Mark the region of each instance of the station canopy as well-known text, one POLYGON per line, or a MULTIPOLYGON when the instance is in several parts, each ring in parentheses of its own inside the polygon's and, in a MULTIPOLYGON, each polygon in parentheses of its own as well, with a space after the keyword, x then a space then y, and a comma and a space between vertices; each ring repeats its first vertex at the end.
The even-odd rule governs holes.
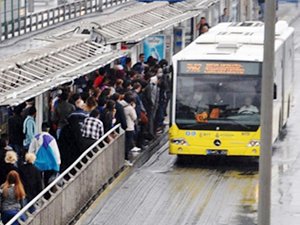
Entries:
MULTIPOLYGON (((29 99, 75 79, 99 68, 119 58, 128 54, 128 52, 119 50, 112 50, 110 44, 122 42, 135 43, 140 41, 150 35, 161 31, 200 14, 204 11, 218 0, 186 0, 186 1, 170 4, 167 1, 150 3, 137 3, 127 6, 109 14, 100 14, 99 16, 87 19, 81 22, 79 27, 90 30, 92 28, 106 41, 92 41, 91 35, 74 35, 73 32, 61 32, 67 35, 52 35, 42 38, 52 43, 46 46, 24 52, 0 62, 0 105, 17 105, 29 99)), ((73 31, 74 27, 69 30, 73 31)))
POLYGON ((127 54, 127 52, 123 51, 112 50, 108 47, 81 37, 74 37, 62 40, 57 40, 47 46, 33 50, 29 50, 14 57, 4 60, 0 62, 0 105, 17 105, 29 99, 61 85, 70 82, 77 78, 95 70, 127 54))
POLYGON ((95 31, 103 36, 107 44, 110 44, 120 42, 135 43, 140 41, 150 35, 159 32, 186 20, 197 16, 209 7, 209 5, 214 4, 214 1, 210 0, 194 1, 196 0, 189 0, 172 4, 165 1, 161 2, 156 2, 145 4, 137 4, 127 9, 121 10, 111 15, 103 21, 101 17, 93 22, 92 26, 95 27, 95 31))

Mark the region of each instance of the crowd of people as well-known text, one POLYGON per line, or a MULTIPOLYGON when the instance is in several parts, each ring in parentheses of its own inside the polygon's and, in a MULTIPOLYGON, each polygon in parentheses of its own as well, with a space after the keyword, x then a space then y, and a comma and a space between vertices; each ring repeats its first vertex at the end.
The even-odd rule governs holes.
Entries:
MULTIPOLYGON (((42 132, 37 132, 37 127, 35 119, 37 111, 33 99, 28 100, 25 104, 12 108, 12 114, 8 120, 8 134, 1 134, 0 162, 0 175, 1 218, 4 224, 11 219, 20 209, 22 205, 31 200, 46 186, 54 180, 60 172, 64 170, 73 162, 90 146, 118 123, 125 131, 125 159, 127 165, 131 165, 130 158, 130 152, 142 151, 148 144, 152 140, 164 131, 167 106, 170 96, 170 68, 166 60, 159 61, 150 56, 145 63, 144 54, 140 54, 138 62, 133 65, 130 57, 124 58, 124 65, 119 61, 112 67, 103 67, 77 80, 74 87, 66 86, 54 91, 49 102, 49 116, 47 123, 42 123, 42 132)), ((105 140, 110 143, 115 137, 113 131, 105 140)))
MULTIPOLYGON (((53 121, 58 121, 58 128, 56 134, 58 137, 58 147, 62 149, 61 156, 64 169, 71 164, 81 153, 112 128, 115 124, 120 124, 125 131, 125 155, 126 163, 130 165, 129 152, 141 151, 148 143, 164 130, 164 119, 166 115, 167 104, 170 97, 170 82, 168 61, 164 60, 158 61, 154 58, 150 56, 144 63, 144 54, 140 54, 138 62, 133 65, 130 57, 126 57, 122 65, 119 61, 111 68, 101 68, 88 77, 83 77, 76 82, 77 89, 75 93, 67 92, 63 102, 53 99, 53 121), (68 108, 68 111, 62 112, 63 110, 68 108)), ((106 139, 108 142, 115 137, 113 132, 106 139)), ((65 91, 57 97, 61 98, 65 91)))

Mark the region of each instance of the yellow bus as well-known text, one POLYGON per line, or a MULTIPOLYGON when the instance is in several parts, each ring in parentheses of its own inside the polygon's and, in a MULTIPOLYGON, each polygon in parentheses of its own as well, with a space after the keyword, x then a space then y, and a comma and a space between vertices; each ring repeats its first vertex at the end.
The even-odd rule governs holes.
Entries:
MULTIPOLYGON (((221 23, 211 29, 206 33, 200 36, 180 52, 173 56, 172 60, 174 69, 173 80, 173 89, 170 120, 169 139, 170 146, 169 153, 179 155, 215 155, 238 156, 260 156, 260 115, 264 28, 264 24, 259 21, 236 23, 221 23)), ((277 21, 276 26, 274 81, 269 81, 274 83, 273 116, 273 141, 277 138, 288 118, 291 105, 294 55, 293 37, 294 31, 285 21, 277 21)))

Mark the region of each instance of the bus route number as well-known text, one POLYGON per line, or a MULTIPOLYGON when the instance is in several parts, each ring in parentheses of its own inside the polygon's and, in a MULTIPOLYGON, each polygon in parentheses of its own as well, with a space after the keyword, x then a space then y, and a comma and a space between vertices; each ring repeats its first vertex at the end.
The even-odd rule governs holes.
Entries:
POLYGON ((201 64, 193 63, 187 63, 187 67, 185 68, 187 68, 187 72, 192 73, 200 73, 201 69, 201 64))

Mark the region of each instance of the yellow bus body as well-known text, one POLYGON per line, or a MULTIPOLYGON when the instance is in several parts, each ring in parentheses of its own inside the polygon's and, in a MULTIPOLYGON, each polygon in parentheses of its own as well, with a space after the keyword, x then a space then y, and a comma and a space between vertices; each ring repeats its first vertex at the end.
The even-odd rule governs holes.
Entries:
POLYGON ((170 144, 169 153, 177 155, 220 155, 221 152, 228 156, 259 156, 260 152, 259 140, 260 134, 260 127, 256 132, 236 131, 219 131, 197 130, 180 130, 174 123, 169 130, 169 136, 170 144), (184 140, 183 143, 174 143, 174 140, 184 140), (214 143, 217 141, 221 144, 218 146, 214 143))

